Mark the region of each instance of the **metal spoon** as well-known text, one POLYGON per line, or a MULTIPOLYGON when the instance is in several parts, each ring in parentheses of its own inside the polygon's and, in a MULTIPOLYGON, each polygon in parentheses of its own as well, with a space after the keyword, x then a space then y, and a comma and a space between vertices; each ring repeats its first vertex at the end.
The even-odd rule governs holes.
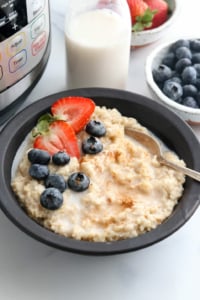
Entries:
POLYGON ((162 164, 181 172, 186 175, 198 181, 200 181, 200 172, 195 171, 191 169, 177 165, 176 164, 171 162, 164 158, 161 149, 159 142, 153 137, 147 133, 141 132, 129 127, 125 127, 125 133, 129 136, 133 138, 140 143, 150 150, 152 154, 157 156, 158 161, 162 164))

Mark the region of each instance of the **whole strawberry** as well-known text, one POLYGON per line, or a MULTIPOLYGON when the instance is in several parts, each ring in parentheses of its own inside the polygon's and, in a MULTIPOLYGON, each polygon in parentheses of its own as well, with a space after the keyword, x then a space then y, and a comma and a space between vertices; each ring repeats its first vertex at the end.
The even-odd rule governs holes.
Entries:
POLYGON ((156 12, 153 18, 152 22, 152 26, 147 29, 150 29, 156 28, 158 27, 164 23, 165 23, 168 17, 168 15, 169 7, 167 2, 163 0, 144 0, 147 5, 148 5, 150 9, 156 11, 156 12))
POLYGON ((152 26, 152 22, 154 15, 157 12, 155 11, 150 9, 148 5, 145 1, 141 0, 127 0, 127 1, 130 11, 132 23, 132 31, 141 31, 145 29, 147 29, 152 26))
POLYGON ((127 0, 127 2, 129 6, 131 17, 132 23, 133 25, 136 21, 136 17, 139 16, 143 15, 148 7, 148 5, 142 0, 127 0))

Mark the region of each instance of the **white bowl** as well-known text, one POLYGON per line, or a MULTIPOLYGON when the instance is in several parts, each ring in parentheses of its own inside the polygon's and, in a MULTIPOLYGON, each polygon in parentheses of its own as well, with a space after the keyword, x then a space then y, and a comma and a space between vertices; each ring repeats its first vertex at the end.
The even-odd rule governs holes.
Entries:
POLYGON ((199 39, 199 37, 180 37, 180 38, 161 45, 152 51, 150 55, 147 58, 145 68, 146 78, 148 85, 153 93, 154 99, 159 101, 179 115, 181 118, 187 122, 192 125, 199 125, 200 123, 200 109, 188 107, 178 103, 172 100, 164 94, 155 82, 153 78, 152 71, 157 67, 158 67, 162 60, 162 59, 167 52, 171 45, 175 42, 180 39, 199 39))
POLYGON ((143 46, 152 43, 156 41, 166 34, 166 32, 171 26, 175 21, 177 17, 179 11, 180 3, 179 5, 179 0, 166 0, 167 4, 168 3, 171 13, 167 21, 160 26, 156 28, 148 30, 146 30, 138 32, 132 32, 131 45, 131 46, 135 47, 136 46, 143 46))

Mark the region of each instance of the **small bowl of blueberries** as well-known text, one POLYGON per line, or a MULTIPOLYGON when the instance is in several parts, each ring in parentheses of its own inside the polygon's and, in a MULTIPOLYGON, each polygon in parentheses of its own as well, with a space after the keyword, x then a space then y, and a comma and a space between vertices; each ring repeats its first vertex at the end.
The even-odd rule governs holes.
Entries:
POLYGON ((145 69, 147 82, 154 95, 166 106, 171 109, 191 125, 200 124, 200 39, 196 38, 181 38, 159 46, 148 56, 145 69))

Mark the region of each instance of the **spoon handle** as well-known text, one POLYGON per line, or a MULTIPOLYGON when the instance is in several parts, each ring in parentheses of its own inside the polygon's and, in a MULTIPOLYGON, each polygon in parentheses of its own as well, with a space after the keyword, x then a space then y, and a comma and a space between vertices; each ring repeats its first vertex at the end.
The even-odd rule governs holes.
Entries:
POLYGON ((184 167, 182 167, 169 161, 162 157, 159 157, 159 162, 172 168, 175 170, 179 171, 188 176, 200 182, 200 172, 195 171, 191 169, 184 167))

